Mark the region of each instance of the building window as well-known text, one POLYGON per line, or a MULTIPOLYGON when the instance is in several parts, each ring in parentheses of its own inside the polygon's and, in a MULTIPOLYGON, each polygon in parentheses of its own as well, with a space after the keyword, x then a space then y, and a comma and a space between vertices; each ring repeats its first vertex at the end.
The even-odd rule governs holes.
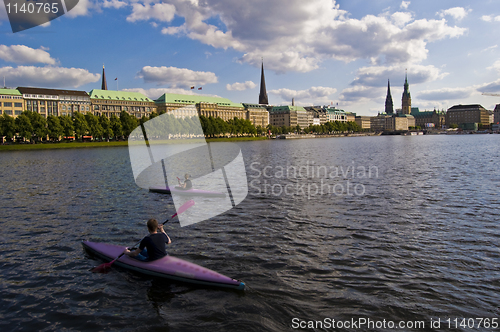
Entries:
POLYGON ((22 108, 22 103, 14 103, 14 107, 18 108, 22 108))
POLYGON ((4 102, 4 107, 12 107, 12 102, 4 102))

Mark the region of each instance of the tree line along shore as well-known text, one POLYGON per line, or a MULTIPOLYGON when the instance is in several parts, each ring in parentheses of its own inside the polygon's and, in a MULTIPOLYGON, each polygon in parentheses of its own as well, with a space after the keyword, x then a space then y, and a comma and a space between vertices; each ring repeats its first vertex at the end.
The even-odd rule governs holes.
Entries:
MULTIPOLYGON (((75 142, 86 143, 81 147, 92 146, 98 143, 102 146, 109 146, 126 145, 126 141, 133 130, 142 124, 162 114, 152 113, 149 117, 135 118, 123 110, 119 116, 113 115, 109 118, 103 115, 98 116, 90 113, 85 114, 76 112, 71 116, 67 115, 56 116, 51 114, 46 118, 37 112, 25 111, 20 115, 14 118, 6 114, 0 115, 0 136, 2 145, 27 145, 24 143, 30 143, 38 145, 48 145, 47 148, 60 147, 76 147, 75 142)), ((337 132, 357 132, 361 130, 355 122, 328 122, 322 125, 312 125, 303 129, 299 126, 293 127, 277 127, 270 125, 264 128, 260 126, 255 127, 249 120, 236 118, 226 121, 219 118, 199 116, 201 127, 206 138, 217 140, 244 140, 265 139, 269 136, 292 133, 310 133, 325 134, 337 132)), ((167 131, 172 134, 180 136, 199 131, 199 125, 194 117, 176 118, 172 115, 168 115, 168 126, 167 131)))

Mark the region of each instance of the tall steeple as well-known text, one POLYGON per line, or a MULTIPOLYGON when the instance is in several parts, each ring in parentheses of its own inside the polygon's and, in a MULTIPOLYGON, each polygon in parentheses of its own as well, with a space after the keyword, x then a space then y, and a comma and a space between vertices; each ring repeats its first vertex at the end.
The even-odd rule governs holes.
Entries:
POLYGON ((103 65, 102 81, 101 90, 108 90, 107 85, 105 73, 104 64, 103 65))
POLYGON ((268 98, 266 90, 265 80, 264 73, 263 62, 262 60, 261 77, 260 89, 259 98, 259 104, 269 105, 268 104, 268 98))
POLYGON ((402 97, 402 113, 405 114, 410 114, 411 112, 411 96, 409 90, 409 85, 407 79, 407 73, 405 73, 405 77, 404 90, 402 97))
POLYGON ((393 106, 393 102, 390 90, 390 81, 388 80, 387 94, 385 104, 385 113, 388 114, 393 114, 394 112, 393 106))

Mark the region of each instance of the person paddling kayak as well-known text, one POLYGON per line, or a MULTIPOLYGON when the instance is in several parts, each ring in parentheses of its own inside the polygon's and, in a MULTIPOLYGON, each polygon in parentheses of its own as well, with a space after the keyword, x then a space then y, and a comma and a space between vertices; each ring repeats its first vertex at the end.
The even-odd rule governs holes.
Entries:
POLYGON ((163 228, 163 224, 159 225, 157 219, 149 219, 147 223, 147 227, 150 234, 143 239, 140 243, 139 248, 131 252, 128 248, 124 250, 124 254, 142 261, 153 261, 157 259, 161 258, 167 255, 166 248, 166 244, 170 244, 171 240, 163 228))
POLYGON ((176 186, 176 188, 183 189, 187 190, 192 188, 192 183, 190 179, 190 176, 187 172, 184 177, 185 177, 184 183, 181 183, 181 181, 178 177, 179 186, 176 186))

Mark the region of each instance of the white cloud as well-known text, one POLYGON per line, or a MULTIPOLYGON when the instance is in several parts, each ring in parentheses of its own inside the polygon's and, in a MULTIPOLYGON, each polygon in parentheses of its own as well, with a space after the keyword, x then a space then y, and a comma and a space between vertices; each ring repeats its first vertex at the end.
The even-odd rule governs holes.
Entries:
POLYGON ((9 66, 0 68, 0 77, 5 76, 9 86, 32 86, 52 88, 75 88, 86 84, 95 82, 100 79, 100 75, 89 73, 87 69, 73 68, 51 67, 20 66, 15 68, 9 66))
POLYGON ((11 45, 13 46, 0 45, 0 59, 1 59, 7 62, 12 62, 17 64, 38 63, 53 65, 57 64, 57 60, 53 59, 47 51, 42 47, 39 49, 34 49, 24 45, 11 45))
POLYGON ((118 9, 124 7, 128 5, 127 3, 119 0, 104 0, 103 7, 106 8, 113 8, 118 9))
POLYGON ((491 22, 492 20, 492 16, 488 15, 483 15, 482 17, 481 15, 481 20, 488 22, 491 22))
MULTIPOLYGON (((154 6, 148 0, 142 4, 138 0, 134 5, 133 13, 126 19, 130 21, 151 19, 171 22, 174 15, 185 19, 183 24, 169 26, 162 29, 163 34, 184 36, 215 48, 230 49, 243 53, 239 60, 259 67, 263 56, 266 61, 266 68, 281 73, 292 71, 307 72, 317 69, 324 59, 335 59, 348 62, 360 59, 368 59, 378 64, 417 63, 427 58, 427 43, 464 34, 467 29, 447 25, 446 20, 430 20, 424 19, 413 21, 412 14, 398 12, 391 15, 368 15, 359 19, 348 18, 349 13, 341 9, 334 0, 279 0, 267 1, 265 6, 256 1, 236 2, 232 0, 215 0, 197 1, 171 0, 164 14, 153 10, 154 6)), ((407 9, 409 1, 403 1, 401 7, 407 9)))
POLYGON ((67 16, 73 18, 79 16, 85 16, 90 15, 90 10, 94 8, 97 8, 97 5, 89 0, 79 0, 76 6, 72 9, 66 14, 67 16))
POLYGON ((166 67, 165 66, 157 67, 145 66, 137 73, 137 77, 142 78, 145 83, 156 83, 159 85, 168 85, 172 88, 181 87, 188 87, 196 85, 201 85, 213 83, 217 83, 218 80, 215 74, 211 72, 194 71, 186 68, 166 67))
POLYGON ((463 99, 467 98, 476 93, 476 89, 473 87, 459 87, 457 88, 444 88, 432 90, 424 90, 418 92, 418 99, 436 101, 450 100, 463 99))
POLYGON ((407 12, 397 12, 393 14, 392 13, 391 17, 395 25, 399 27, 402 27, 413 20, 412 14, 407 12))
POLYGON ((484 22, 500 21, 500 14, 499 16, 487 15, 483 15, 482 17, 481 15, 481 20, 486 21, 484 22))
POLYGON ((477 91, 481 92, 482 93, 500 93, 500 78, 499 80, 481 85, 482 86, 477 87, 477 91))
POLYGON ((309 101, 313 103, 322 103, 329 102, 328 96, 332 95, 338 91, 334 88, 326 87, 320 87, 312 87, 308 89, 304 90, 293 90, 284 88, 275 90, 267 91, 271 94, 277 95, 281 97, 285 101, 291 101, 293 97, 298 103, 304 104, 304 101, 309 101))
POLYGON ((174 5, 165 3, 157 3, 153 5, 148 4, 132 3, 132 14, 128 16, 126 20, 130 22, 135 22, 141 20, 148 20, 152 19, 164 22, 168 22, 172 21, 175 15, 176 9, 174 5))
POLYGON ((400 8, 404 9, 408 9, 409 6, 411 2, 409 1, 402 1, 401 6, 400 4, 400 8))
POLYGON ((379 98, 385 95, 385 89, 383 88, 372 87, 362 86, 359 85, 343 89, 338 99, 343 102, 362 102, 370 100, 379 98))
POLYGON ((195 93, 191 90, 182 89, 178 88, 173 89, 167 88, 153 88, 149 89, 137 88, 130 88, 128 89, 123 89, 123 91, 139 92, 154 100, 158 98, 165 93, 171 93, 189 95, 194 95, 195 93))
MULTIPOLYGON (((391 80, 391 85, 395 84, 399 86, 404 83, 405 67, 401 66, 373 66, 371 67, 363 67, 359 68, 356 74, 356 78, 351 82, 350 86, 382 87, 387 85, 387 79, 391 80)), ((415 84, 433 81, 444 78, 448 73, 443 73, 437 68, 431 65, 423 66, 425 65, 413 65, 406 70, 410 84, 415 84)))
POLYGON ((247 82, 241 83, 237 82, 232 84, 228 84, 226 85, 226 89, 230 91, 243 91, 248 89, 252 89, 256 87, 257 86, 254 82, 250 81, 245 81, 247 82))
POLYGON ((454 18, 456 20, 460 20, 466 17, 469 12, 471 12, 471 9, 466 9, 462 7, 455 7, 444 10, 443 10, 437 13, 436 14, 443 18, 446 16, 450 16, 454 18))
POLYGON ((486 68, 489 70, 496 70, 500 72, 500 60, 496 60, 498 61, 495 61, 493 65, 489 67, 486 68))

